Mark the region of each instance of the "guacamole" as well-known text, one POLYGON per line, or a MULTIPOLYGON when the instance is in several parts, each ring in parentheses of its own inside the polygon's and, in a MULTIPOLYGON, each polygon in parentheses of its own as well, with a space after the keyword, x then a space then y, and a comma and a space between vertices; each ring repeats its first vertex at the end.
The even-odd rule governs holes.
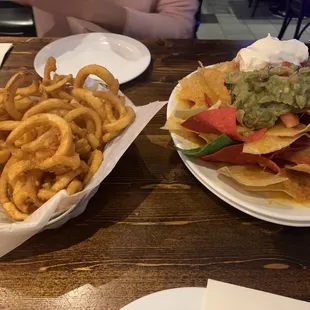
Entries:
POLYGON ((281 66, 274 68, 267 68, 251 72, 232 72, 227 74, 225 83, 231 90, 232 103, 237 109, 245 111, 243 121, 244 125, 254 130, 273 127, 280 115, 289 112, 300 113, 306 110, 310 109, 310 68, 301 68, 298 72, 295 67, 290 67, 281 66))

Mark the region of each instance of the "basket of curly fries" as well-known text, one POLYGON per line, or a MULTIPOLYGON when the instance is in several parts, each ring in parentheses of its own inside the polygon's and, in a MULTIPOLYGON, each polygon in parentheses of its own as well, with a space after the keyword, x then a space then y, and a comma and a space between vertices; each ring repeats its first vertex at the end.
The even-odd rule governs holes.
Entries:
POLYGON ((56 60, 52 57, 47 60, 42 81, 35 73, 25 71, 16 73, 0 91, 0 162, 2 166, 0 181, 0 198, 2 213, 0 211, 0 229, 7 228, 7 224, 1 223, 1 219, 23 225, 23 221, 34 221, 36 228, 42 229, 57 212, 62 212, 74 207, 86 196, 94 190, 113 168, 121 156, 148 122, 164 104, 159 102, 137 108, 120 92, 118 80, 105 68, 97 65, 90 65, 80 69, 75 78, 71 75, 56 75, 56 60), (86 86, 85 81, 93 74, 105 83, 96 90, 86 86))

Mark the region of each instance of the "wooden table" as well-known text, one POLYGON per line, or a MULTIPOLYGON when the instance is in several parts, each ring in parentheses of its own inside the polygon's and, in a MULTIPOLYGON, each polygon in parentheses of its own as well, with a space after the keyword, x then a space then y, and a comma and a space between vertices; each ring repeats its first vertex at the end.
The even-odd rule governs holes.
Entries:
MULTIPOLYGON (((64 298, 59 297, 82 286, 76 295, 72 294, 76 309, 99 309, 116 310, 137 298, 156 291, 176 287, 196 286, 201 287, 206 285, 208 278, 215 279, 304 300, 310 302, 310 229, 284 227, 260 221, 236 210, 219 199, 202 186, 186 168, 173 147, 169 134, 159 129, 165 122, 165 107, 143 131, 126 153, 90 203, 85 213, 56 230, 44 231, 4 257, 0 261, 0 305, 11 305, 13 309, 73 309, 68 295, 64 298)), ((160 41, 145 41, 152 54, 153 60, 149 69, 140 77, 134 81, 122 86, 122 90, 139 106, 155 100, 166 100, 179 79, 196 69, 198 59, 206 65, 232 59, 240 48, 250 43, 245 41, 160 41)), ((52 40, 46 39, 1 39, 0 42, 14 42, 14 47, 0 71, 1 87, 12 74, 21 69, 33 69, 33 61, 37 52, 52 40)))

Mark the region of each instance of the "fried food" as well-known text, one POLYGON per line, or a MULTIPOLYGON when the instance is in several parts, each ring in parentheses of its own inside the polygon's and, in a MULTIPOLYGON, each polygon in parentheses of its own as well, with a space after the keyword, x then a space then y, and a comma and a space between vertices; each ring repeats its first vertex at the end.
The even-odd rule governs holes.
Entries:
POLYGON ((28 71, 16 73, 0 91, 0 164, 4 165, 0 178, 0 202, 10 217, 18 221, 24 220, 31 214, 60 191, 65 190, 69 196, 84 190, 103 162, 103 152, 105 144, 115 137, 135 119, 135 113, 132 108, 125 106, 125 98, 119 95, 119 83, 109 71, 103 67, 95 65, 90 65, 81 69, 75 78, 71 75, 57 75, 56 70, 56 60, 51 56, 47 61, 44 71, 44 77, 42 81, 34 74, 28 71), (85 81, 89 75, 95 75, 102 79, 108 88, 106 92, 94 92, 84 86, 85 81))
MULTIPOLYGON (((21 111, 17 110, 16 106, 15 105, 15 96, 18 95, 18 89, 19 89, 26 83, 27 83, 35 81, 39 78, 36 75, 31 72, 27 71, 25 71, 16 74, 9 81, 6 86, 3 95, 4 105, 5 109, 7 112, 13 119, 17 120, 21 120, 23 115, 21 111)), ((31 89, 32 85, 28 87, 31 89)), ((29 95, 32 93, 28 93, 29 95)))
POLYGON ((115 79, 113 75, 105 68, 101 66, 97 65, 88 65, 81 69, 78 73, 75 79, 74 84, 74 88, 81 88, 83 87, 86 80, 89 75, 95 75, 105 82, 109 88, 111 92, 115 94, 116 96, 118 93, 119 87, 119 83, 117 79, 115 79))

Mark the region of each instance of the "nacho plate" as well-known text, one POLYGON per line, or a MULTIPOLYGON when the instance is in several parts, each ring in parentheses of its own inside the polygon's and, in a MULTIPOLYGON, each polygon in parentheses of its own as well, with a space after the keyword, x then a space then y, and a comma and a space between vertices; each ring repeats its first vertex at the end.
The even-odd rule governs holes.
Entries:
MULTIPOLYGON (((290 226, 298 226, 303 227, 310 226, 310 203, 302 205, 289 199, 282 198, 271 198, 275 196, 260 192, 259 193, 246 191, 240 186, 231 180, 223 176, 218 176, 217 170, 218 165, 202 161, 198 158, 189 157, 178 151, 179 154, 184 163, 194 176, 208 189, 217 196, 229 204, 241 211, 260 219, 279 224, 290 226)), ((173 91, 169 99, 167 110, 167 120, 176 106, 177 102, 177 95, 181 88, 179 83, 173 91)), ((184 149, 189 148, 189 142, 183 138, 171 132, 172 138, 176 147, 184 149)), ((191 76, 194 72, 187 76, 191 76)))

